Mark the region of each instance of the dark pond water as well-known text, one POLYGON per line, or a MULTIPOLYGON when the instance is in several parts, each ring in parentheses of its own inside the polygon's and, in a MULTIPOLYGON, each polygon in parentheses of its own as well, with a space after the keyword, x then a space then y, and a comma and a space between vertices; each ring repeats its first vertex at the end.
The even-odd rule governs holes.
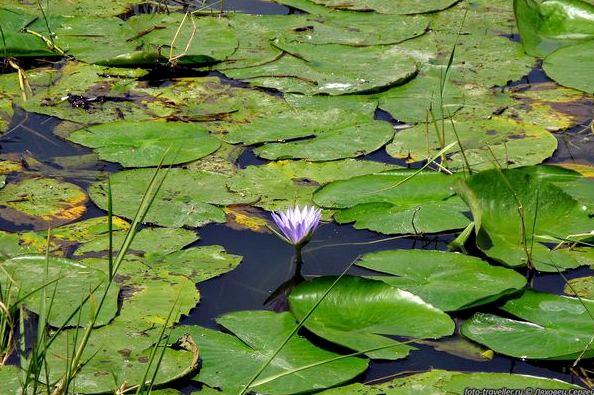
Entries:
MULTIPOLYGON (((200 284, 201 302, 181 323, 217 328, 215 318, 231 311, 271 309, 269 305, 263 305, 273 291, 292 277, 291 269, 292 249, 271 234, 237 230, 224 225, 216 224, 198 229, 201 239, 196 245, 221 244, 228 252, 243 256, 243 261, 236 270, 200 284)), ((68 142, 53 134, 53 128, 60 122, 55 118, 17 111, 9 131, 0 138, 0 153, 16 155, 26 163, 31 156, 44 165, 37 171, 62 177, 86 188, 98 174, 120 170, 118 165, 93 159, 91 150, 68 142), (70 158, 89 158, 74 166, 68 165, 70 158)), ((388 249, 445 249, 454 236, 449 234, 419 238, 406 237, 390 238, 365 230, 355 230, 352 226, 329 223, 321 226, 308 246, 303 252, 305 277, 339 274, 357 257, 367 252, 388 249)), ((407 359, 390 362, 372 362, 371 367, 360 380, 364 382, 390 378, 400 372, 422 371, 433 368, 467 371, 484 371, 518 373, 557 378, 572 382, 578 382, 564 364, 521 361, 497 355, 490 361, 478 361, 436 350, 430 345, 418 345, 419 350, 411 353, 407 359)), ((558 136, 559 148, 549 162, 575 161, 585 163, 594 161, 594 140, 591 132, 583 126, 578 126, 558 136)), ((226 0, 222 2, 208 1, 216 8, 252 13, 271 14, 286 14, 292 10, 272 3, 253 0, 226 0)), ((555 274, 539 274, 533 280, 533 286, 539 290, 562 293, 564 280, 555 274)), ((549 81, 538 67, 525 77, 508 85, 515 86, 549 81)), ((259 165, 267 162, 257 157, 247 149, 238 160, 238 166, 259 165)), ((364 159, 400 164, 404 163, 388 156, 383 149, 369 155, 364 159)), ((583 268, 567 272, 566 277, 571 278, 592 274, 592 269, 583 268)), ((185 381, 175 385, 186 392, 199 388, 199 384, 185 381)), ((103 215, 102 211, 90 202, 85 218, 103 215)), ((26 230, 0 219, 0 229, 11 231, 26 230)), ((379 111, 375 117, 397 123, 386 113, 379 111)), ((461 320, 470 316, 472 311, 457 313, 455 319, 461 320)), ((352 268, 350 274, 365 274, 364 269, 352 268)), ((324 342, 309 335, 315 342, 324 342)), ((164 77, 151 73, 156 79, 164 77)), ((332 345, 325 343, 324 346, 331 349, 332 345)))

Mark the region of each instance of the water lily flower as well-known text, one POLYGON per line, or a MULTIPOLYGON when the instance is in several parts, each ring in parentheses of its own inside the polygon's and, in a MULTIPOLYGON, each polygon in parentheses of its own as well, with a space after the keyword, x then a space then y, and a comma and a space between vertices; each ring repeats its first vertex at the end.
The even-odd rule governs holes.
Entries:
POLYGON ((280 231, 280 234, 276 232, 279 237, 298 248, 307 243, 318 226, 321 218, 321 209, 311 206, 305 206, 301 209, 298 205, 294 207, 290 207, 283 211, 275 212, 271 214, 274 221, 280 231))

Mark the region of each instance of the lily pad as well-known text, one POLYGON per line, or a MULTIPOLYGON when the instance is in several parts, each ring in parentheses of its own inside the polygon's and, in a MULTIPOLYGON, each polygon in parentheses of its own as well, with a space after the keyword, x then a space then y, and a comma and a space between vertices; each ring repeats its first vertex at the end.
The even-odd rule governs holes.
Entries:
POLYGON ((313 17, 309 17, 304 25, 285 32, 283 37, 289 41, 295 41, 313 44, 340 44, 356 46, 366 46, 396 44, 423 34, 429 24, 429 18, 419 15, 388 15, 368 12, 332 11, 323 16, 317 15, 313 17))
POLYGON ((564 293, 571 296, 578 296, 583 298, 590 299, 594 300, 594 276, 584 276, 586 277, 581 277, 570 279, 566 285, 565 284, 564 293))
MULTIPOLYGON (((68 61, 61 69, 45 68, 27 70, 27 77, 32 87, 34 95, 26 101, 21 102, 17 73, 0 75, 0 98, 6 97, 18 103, 27 111, 49 115, 83 124, 93 124, 117 121, 138 121, 162 118, 187 121, 206 121, 223 120, 237 122, 246 122, 259 115, 282 111, 286 107, 282 99, 262 92, 230 85, 215 77, 195 77, 174 79, 160 86, 153 86, 144 81, 135 80, 147 74, 147 70, 112 68, 68 61)), ((60 135, 67 138, 67 132, 60 135)))
POLYGON ((528 0, 514 0, 514 11, 525 51, 532 56, 544 57, 559 48, 587 40, 594 39, 594 6, 586 1, 558 0, 546 0, 542 1, 528 0))
POLYGON ((468 220, 463 213, 467 210, 462 201, 453 196, 452 186, 458 177, 432 172, 422 172, 418 174, 410 170, 393 170, 380 173, 355 177, 347 180, 335 181, 319 189, 314 195, 314 202, 322 208, 343 209, 335 214, 335 219, 342 223, 356 221, 355 226, 359 228, 367 228, 385 233, 404 233, 439 232, 452 229, 460 229, 467 226, 468 220))
POLYGON ((435 125, 419 125, 402 131, 396 134, 393 142, 386 147, 387 152, 392 156, 414 162, 433 158, 447 144, 459 141, 459 145, 450 151, 450 159, 442 165, 458 171, 466 167, 466 159, 471 170, 480 170, 498 166, 509 167, 537 164, 551 156, 557 147, 557 139, 543 128, 533 125, 520 123, 511 119, 500 117, 494 117, 487 120, 469 120, 446 122, 442 124, 436 129, 435 125))
POLYGON ((0 380, 3 384, 3 387, 7 392, 17 394, 22 390, 22 383, 21 383, 23 372, 18 366, 12 365, 4 365, 0 367, 0 380))
POLYGON ((275 40, 274 44, 287 53, 274 62, 258 66, 226 71, 226 75, 232 78, 244 80, 254 85, 277 89, 282 91, 309 94, 326 93, 332 95, 339 95, 351 93, 359 93, 400 84, 413 76, 417 70, 414 59, 401 53, 394 48, 382 46, 358 47, 335 44, 321 45, 275 40), (371 61, 375 62, 373 68, 368 67, 371 61))
POLYGON ((312 161, 327 161, 361 156, 375 151, 382 147, 392 139, 394 131, 390 123, 382 121, 371 121, 319 133, 313 138, 281 143, 270 143, 255 149, 254 154, 269 160, 288 159, 306 159, 312 161))
POLYGON ((200 299, 200 294, 195 285, 194 281, 184 276, 163 269, 147 267, 145 262, 138 258, 128 258, 122 265, 114 278, 122 290, 122 303, 117 322, 126 322, 133 327, 140 328, 147 328, 153 326, 161 327, 167 323, 169 327, 179 320, 182 315, 186 314, 197 305, 200 299), (166 319, 171 311, 170 322, 166 319))
POLYGON ((55 48, 52 48, 55 56, 65 54, 87 63, 106 65, 127 65, 131 66, 156 63, 158 59, 158 54, 138 49, 138 43, 131 39, 136 35, 135 30, 130 27, 127 22, 115 17, 104 17, 82 16, 49 16, 46 23, 45 18, 39 18, 27 28, 35 34, 50 37, 55 48))
POLYGON ((355 176, 374 173, 390 169, 392 166, 378 162, 362 161, 350 159, 340 161, 324 162, 290 161, 278 161, 259 166, 249 166, 241 171, 226 182, 229 189, 244 196, 255 203, 255 205, 270 211, 287 208, 286 206, 295 204, 306 205, 311 205, 314 191, 321 186, 330 182, 355 176))
MULTIPOLYGON (((91 243, 98 238, 107 237, 109 230, 107 217, 96 217, 61 226, 51 229, 48 241, 48 231, 37 231, 25 232, 20 235, 20 241, 24 247, 28 248, 40 254, 44 254, 48 249, 53 256, 65 256, 69 254, 72 248, 82 243, 91 243)), ((113 235, 115 240, 123 232, 129 229, 129 224, 124 220, 117 217, 113 217, 112 224, 113 235)))
POLYGON ((197 65, 225 60, 229 56, 234 53, 238 45, 236 33, 230 26, 226 19, 215 16, 196 16, 191 13, 186 15, 179 13, 152 13, 132 16, 127 22, 137 33, 134 41, 143 43, 145 51, 153 51, 158 53, 160 58, 175 64, 197 65))
POLYGON ((0 24, 2 27, 2 40, 0 44, 0 53, 3 56, 24 57, 51 56, 55 55, 40 38, 22 31, 24 28, 34 21, 37 17, 14 9, 0 8, 0 24))
MULTIPOLYGON (((296 326, 295 318, 287 312, 278 314, 267 311, 246 311, 227 314, 217 319, 218 323, 233 334, 228 334, 196 326, 180 326, 173 331, 173 336, 189 333, 201 347, 202 367, 194 379, 210 386, 223 389, 227 393, 239 391, 269 358, 280 344, 296 326)), ((346 382, 360 374, 367 368, 367 362, 361 358, 350 357, 301 371, 295 374, 291 374, 257 387, 258 392, 270 394, 290 394, 326 388, 346 382)), ((269 376, 340 356, 317 347, 297 334, 286 345, 259 377, 261 379, 269 376)))
POLYGON ((292 140, 322 136, 327 133, 361 124, 368 124, 373 121, 377 105, 377 101, 361 96, 355 96, 351 95, 338 97, 318 96, 311 97, 299 95, 284 95, 287 106, 279 111, 268 114, 263 114, 249 123, 245 124, 240 123, 229 125, 223 138, 230 143, 243 143, 249 145, 274 142, 291 142, 292 140))
POLYGON ((123 122, 106 123, 79 130, 71 133, 68 139, 74 142, 94 149, 99 155, 100 159, 119 163, 126 167, 139 167, 156 166, 160 164, 169 165, 189 162, 203 157, 217 150, 220 146, 220 141, 209 134, 207 128, 199 124, 176 122, 139 122, 121 121, 123 122))
POLYGON ((388 112, 397 120, 403 122, 431 122, 435 119, 440 119, 450 117, 464 105, 463 92, 455 85, 446 81, 445 68, 439 67, 424 67, 413 80, 403 85, 392 88, 377 95, 380 108, 388 112), (446 84, 443 88, 443 98, 441 94, 442 85, 445 80, 446 84))
POLYGON ((151 267, 166 270, 172 273, 186 276, 194 282, 197 283, 205 281, 232 270, 236 268, 242 260, 241 256, 226 253, 223 246, 213 245, 190 248, 168 254, 164 256, 149 258, 146 263, 151 267))
POLYGON ((457 191, 470 207, 474 219, 477 245, 486 255, 508 266, 515 267, 531 264, 539 271, 554 272, 580 266, 580 262, 562 249, 550 249, 543 243, 561 242, 570 235, 588 233, 592 230, 593 222, 588 214, 587 207, 577 201, 553 183, 571 180, 576 177, 574 172, 556 167, 541 166, 502 170, 497 169, 482 172, 459 182, 456 186, 457 191))
POLYGON ((291 29, 297 29, 308 25, 305 15, 256 15, 237 13, 233 13, 226 16, 229 20, 229 24, 236 32, 239 45, 236 51, 223 62, 212 66, 215 70, 222 70, 244 68, 264 64, 275 60, 282 54, 282 50, 272 45, 272 41, 281 35, 282 32, 291 29))
MULTIPOLYGON (((158 341, 161 328, 140 327, 117 321, 108 326, 94 330, 91 335, 81 358, 86 362, 77 373, 69 388, 74 392, 95 394, 113 392, 121 388, 127 388, 140 384, 148 368, 148 377, 152 377, 157 366, 154 360, 149 370, 148 365, 153 347, 158 341)), ((193 352, 179 347, 171 347, 178 338, 170 338, 169 342, 165 341, 161 342, 159 351, 163 351, 163 357, 158 366, 158 370, 154 384, 159 385, 181 378, 196 368, 198 355, 197 350, 193 352)), ((44 361, 48 371, 50 382, 56 382, 64 375, 67 365, 62 356, 71 354, 81 341, 81 333, 70 330, 60 334, 51 346, 44 361)))
MULTIPOLYGON (((136 235, 130 247, 129 253, 134 254, 140 254, 145 256, 156 255, 166 255, 180 250, 187 245, 199 239, 198 235, 194 232, 189 230, 172 228, 142 228, 136 235)), ((91 240, 84 242, 74 253, 75 256, 83 256, 87 254, 107 254, 109 247, 109 234, 105 232, 91 240)), ((112 233, 113 252, 117 253, 122 245, 125 238, 125 232, 120 231, 112 233)))
POLYGON ((526 285, 526 278, 512 270, 500 267, 492 266, 478 258, 462 254, 438 251, 418 250, 387 250, 363 255, 356 265, 393 276, 380 275, 371 277, 419 296, 427 302, 444 311, 452 311, 470 308, 489 303, 505 295, 518 291, 526 285))
POLYGON ((478 313, 461 326, 461 333, 468 338, 484 345, 499 353, 523 359, 538 359, 573 360, 584 351, 583 358, 589 358, 594 357, 594 349, 590 343, 593 327, 591 315, 594 310, 594 301, 561 296, 529 290, 521 298, 510 300, 500 308, 520 320, 505 318, 492 314, 478 313))
MULTIPOLYGON (((42 2, 43 12, 47 15, 86 16, 90 15, 103 16, 112 16, 119 15, 131 10, 133 6, 143 2, 143 0, 108 0, 98 3, 94 0, 78 0, 75 2, 68 0, 52 0, 50 3, 42 2)), ((33 2, 18 0, 6 0, 3 5, 16 9, 21 9, 42 16, 37 2, 33 2)))
POLYGON ((463 202, 456 198, 451 198, 443 201, 426 202, 413 205, 404 205, 385 203, 372 203, 360 204, 337 212, 334 217, 338 223, 354 223, 355 229, 367 229, 386 234, 404 234, 408 233, 415 234, 434 233, 463 228, 468 225, 468 220, 463 214, 467 209, 463 202))
POLYGON ((384 383, 370 385, 354 384, 320 392, 324 395, 344 395, 353 394, 376 395, 422 395, 426 394, 439 395, 464 395, 468 388, 500 390, 502 391, 525 390, 536 388, 547 389, 576 389, 580 387, 559 380, 525 375, 502 373, 492 373, 482 372, 472 373, 449 371, 434 369, 427 372, 411 375, 384 383))
POLYGON ((49 178, 28 178, 14 183, 10 183, 5 186, 0 194, 0 216, 6 220, 19 224, 27 224, 39 229, 45 229, 49 226, 55 226, 73 221, 83 215, 86 210, 87 196, 81 188, 73 184, 49 178))
MULTIPOLYGON (((454 332, 454 323, 446 314, 409 292, 395 288, 383 282, 356 277, 345 277, 338 282, 305 323, 306 327, 317 335, 327 340, 354 350, 359 351, 393 344, 395 347, 366 353, 370 358, 385 359, 396 359, 405 357, 412 347, 382 336, 389 335, 416 338, 437 338, 450 335, 454 332)), ((336 280, 332 277, 324 277, 299 284, 288 297, 291 310, 298 319, 302 319, 336 280)))
POLYGON ((590 77, 590 72, 594 66, 594 39, 588 41, 559 49, 547 56, 543 63, 544 70, 549 77, 558 83, 565 86, 581 90, 589 94, 594 94, 594 83, 590 77))
MULTIPOLYGON (((67 259, 32 255, 23 255, 2 262, 3 269, 0 273, 0 281, 2 288, 6 289, 10 286, 17 289, 21 297, 39 288, 43 288, 25 299, 24 304, 30 310, 38 314, 42 314, 44 301, 48 312, 48 323, 54 327, 69 326, 76 326, 80 315, 81 323, 87 323, 97 306, 96 305, 106 290, 108 279, 104 272, 95 269, 82 263, 67 259)), ((98 313, 96 325, 101 326, 110 322, 117 312, 117 303, 119 288, 113 284, 109 289, 101 310, 98 313)))
POLYGON ((401 1, 396 4, 390 0, 311 0, 314 2, 331 8, 340 9, 344 9, 360 11, 375 11, 386 14, 414 14, 425 13, 443 10, 451 6, 457 2, 456 0, 407 0, 401 1))
MULTIPOLYGON (((214 222, 225 223, 225 214, 220 206, 245 203, 250 201, 238 194, 230 193, 226 186, 229 176, 218 173, 202 171, 194 171, 178 168, 167 170, 162 170, 160 177, 166 177, 145 218, 145 222, 170 227, 190 226, 195 227, 214 222)), ((154 173, 155 169, 138 169, 119 172, 111 177, 114 214, 127 218, 133 218, 154 173)), ((98 182, 89 188, 90 197, 100 208, 107 209, 107 189, 106 182, 98 182)))

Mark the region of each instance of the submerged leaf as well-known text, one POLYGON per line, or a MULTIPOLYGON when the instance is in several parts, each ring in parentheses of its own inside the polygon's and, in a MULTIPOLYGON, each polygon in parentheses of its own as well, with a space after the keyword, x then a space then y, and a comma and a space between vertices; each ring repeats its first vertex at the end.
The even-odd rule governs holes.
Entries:
POLYGON ((86 210, 87 196, 81 188, 73 184, 49 178, 28 178, 17 182, 7 184, 0 195, 0 216, 5 219, 14 223, 31 225, 37 229, 45 229, 49 226, 55 226, 76 220, 84 214, 86 210))

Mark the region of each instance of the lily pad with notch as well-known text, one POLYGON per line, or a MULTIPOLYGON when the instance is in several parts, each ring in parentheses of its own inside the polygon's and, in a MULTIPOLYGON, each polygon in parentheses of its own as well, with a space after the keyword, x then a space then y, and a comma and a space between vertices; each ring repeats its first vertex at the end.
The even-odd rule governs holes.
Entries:
POLYGON ((357 383, 324 391, 319 394, 326 395, 349 395, 353 394, 366 395, 399 395, 403 394, 416 395, 430 394, 435 395, 463 395, 467 388, 486 388, 497 390, 503 386, 502 391, 526 390, 535 388, 564 390, 577 389, 581 387, 555 379, 525 375, 504 373, 482 372, 461 372, 433 369, 427 372, 413 374, 384 383, 367 385, 357 383))
POLYGON ((478 258, 457 253, 422 250, 387 250, 363 255, 356 265, 382 273, 382 275, 368 276, 374 279, 383 281, 390 285, 410 292, 421 297, 425 301, 445 311, 453 311, 471 308, 492 302, 504 296, 521 290, 526 284, 526 279, 515 271, 501 267, 493 266, 478 258))
POLYGON ((463 228, 467 226, 469 221, 464 214, 468 209, 461 200, 453 194, 453 184, 459 177, 458 175, 448 176, 434 172, 420 172, 409 170, 392 170, 384 172, 356 177, 347 180, 335 181, 319 189, 314 195, 314 202, 321 207, 331 209, 341 209, 335 213, 335 218, 339 223, 355 222, 355 227, 370 229, 389 234, 396 233, 431 233, 463 228))
POLYGON ((195 123, 149 121, 143 122, 121 121, 87 127, 71 133, 68 138, 71 141, 94 149, 98 154, 100 159, 119 163, 126 167, 145 167, 161 165, 171 165, 189 162, 206 156, 217 150, 221 144, 219 140, 211 135, 205 126, 195 123))
MULTIPOLYGON (((195 227, 214 222, 220 223, 225 222, 225 214, 222 210, 222 206, 245 203, 251 200, 229 191, 226 186, 229 176, 223 174, 197 170, 195 171, 179 168, 168 169, 163 171, 159 177, 165 177, 164 181, 145 217, 145 222, 168 227, 177 227, 188 226, 195 227)), ((133 218, 152 177, 155 173, 155 169, 136 169, 116 173, 111 177, 112 193, 116 198, 113 202, 113 214, 128 218, 133 218)), ((91 185, 89 189, 90 198, 101 208, 107 209, 107 185, 105 181, 91 185)))
POLYGON ((528 290, 522 297, 508 301, 499 309, 519 319, 506 318, 493 314, 477 313, 461 326, 461 333, 472 340, 488 347, 496 352, 513 357, 526 359, 574 360, 580 355, 584 358, 594 358, 594 349, 591 343, 593 325, 591 315, 594 310, 594 301, 568 297, 528 290))
MULTIPOLYGON (((489 257, 510 267, 518 267, 530 265, 540 271, 553 272, 577 267, 584 264, 572 254, 570 249, 560 247, 568 240, 579 241, 582 237, 575 237, 571 235, 584 234, 589 238, 594 223, 589 214, 587 206, 579 202, 563 191, 562 184, 574 181, 579 175, 573 171, 551 166, 538 166, 513 169, 494 169, 479 173, 457 183, 456 188, 458 193, 467 203, 471 210, 474 219, 477 246, 489 257)), ((594 187, 591 182, 589 189, 594 187)))
POLYGON ((47 319, 49 324, 55 327, 68 326, 78 326, 80 317, 80 323, 87 323, 96 308, 95 304, 102 297, 103 293, 108 291, 102 308, 97 314, 96 326, 106 325, 113 319, 117 312, 119 287, 115 284, 107 289, 108 277, 104 272, 83 263, 63 258, 47 257, 40 255, 22 255, 4 261, 0 273, 0 283, 3 289, 12 289, 22 297, 29 295, 22 303, 28 310, 41 315, 45 304, 48 314, 47 319))
MULTIPOLYGON (((286 312, 277 314, 269 311, 241 311, 227 314, 217 319, 217 323, 227 329, 231 334, 221 332, 197 326, 183 326, 176 328, 173 332, 174 337, 187 332, 200 344, 203 365, 194 379, 211 387, 219 388, 226 392, 239 391, 269 358, 280 344, 297 325, 293 316, 286 312)), ((367 368, 367 361, 354 357, 348 357, 287 375, 253 388, 268 394, 292 394, 331 387, 348 381, 360 374, 367 368)), ((262 379, 308 365, 328 360, 339 356, 339 354, 321 349, 299 335, 294 335, 258 378, 262 379)))
MULTIPOLYGON (((406 357, 414 347, 381 335, 389 335, 416 339, 445 337, 452 334, 455 325, 448 315, 410 292, 395 288, 383 282, 359 277, 346 276, 341 279, 317 307, 305 323, 306 328, 324 339, 356 351, 360 351, 392 345, 392 347, 366 353, 370 358, 395 360, 406 357)), ((289 295, 289 304, 292 313, 300 320, 304 317, 335 281, 336 277, 322 277, 299 284, 289 295)))

